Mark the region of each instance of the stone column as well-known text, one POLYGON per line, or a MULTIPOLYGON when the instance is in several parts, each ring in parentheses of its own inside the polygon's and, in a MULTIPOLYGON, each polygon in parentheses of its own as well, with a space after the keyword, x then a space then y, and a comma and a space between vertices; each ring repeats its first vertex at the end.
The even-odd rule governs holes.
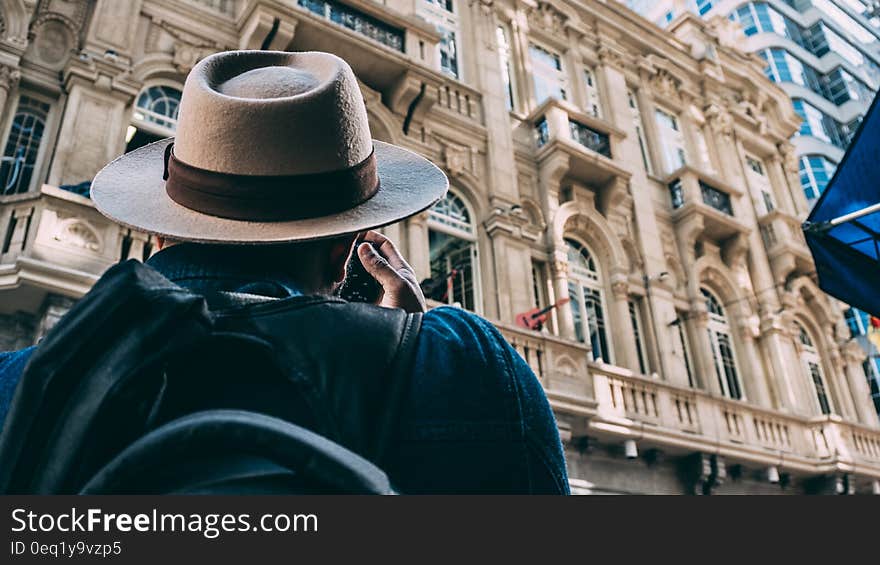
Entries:
POLYGON ((768 408, 773 408, 772 396, 762 361, 762 356, 758 349, 757 337, 759 328, 753 323, 754 319, 740 319, 739 336, 739 348, 737 357, 738 375, 743 389, 744 395, 751 404, 768 408))
MULTIPOLYGON (((603 45, 599 47, 600 64, 596 69, 597 78, 605 91, 604 101, 606 105, 604 115, 613 125, 627 134, 619 143, 614 159, 632 173, 628 188, 632 201, 632 220, 639 228, 632 231, 642 264, 638 265, 645 276, 654 277, 668 270, 653 199, 656 189, 649 179, 642 160, 637 133, 629 104, 627 82, 622 70, 623 56, 610 40, 603 39, 603 45)), ((646 349, 656 352, 658 363, 654 368, 665 380, 687 385, 687 375, 683 369, 679 375, 672 369, 677 366, 672 341, 675 329, 668 326, 677 317, 671 289, 666 289, 661 282, 650 282, 653 288, 644 302, 646 310, 644 320, 653 326, 642 338, 648 340, 651 335, 656 341, 646 349)), ((641 88, 636 93, 639 106, 643 113, 642 122, 645 130, 646 152, 656 151, 657 144, 649 141, 651 135, 647 131, 656 131, 652 113, 644 114, 653 108, 653 104, 645 89, 641 88)), ((627 309, 626 322, 631 325, 627 309)), ((635 356, 633 368, 639 365, 635 356)), ((654 163, 660 163, 654 154, 654 163)))
POLYGON ((130 81, 126 70, 115 62, 102 59, 92 59, 85 61, 73 58, 65 71, 65 87, 69 93, 59 133, 54 157, 49 174, 49 184, 57 185, 78 183, 91 180, 100 169, 110 161, 125 151, 125 133, 130 117, 130 107, 139 90, 139 85, 130 81))
POLYGON ((503 206, 518 203, 520 199, 517 183, 516 164, 514 158, 514 148, 509 113, 506 106, 507 93, 504 83, 496 32, 498 21, 490 3, 481 2, 471 2, 471 24, 475 39, 473 47, 476 52, 473 60, 477 68, 477 86, 482 93, 482 103, 487 131, 487 172, 490 203, 503 206))
POLYGON ((569 102, 586 113, 590 113, 586 109, 588 108, 586 90, 584 82, 584 66, 577 49, 582 37, 579 33, 570 28, 566 30, 567 40, 567 45, 571 46, 562 54, 563 64, 563 69, 566 73, 569 79, 569 102))
POLYGON ((788 180, 788 185, 791 197, 794 204, 794 213, 800 217, 805 217, 812 207, 808 202, 800 183, 799 176, 799 159, 793 144, 787 142, 779 145, 779 151, 784 174, 788 180))
MULTIPOLYGON (((498 313, 497 318, 503 322, 513 324, 516 315, 532 309, 534 301, 533 297, 532 260, 531 248, 523 237, 521 228, 529 221, 519 213, 495 213, 485 222, 486 232, 492 245, 491 254, 491 264, 482 265, 484 272, 491 267, 495 283, 490 285, 484 284, 483 289, 488 314, 497 307, 498 313), (495 304, 489 309, 489 293, 494 293, 495 304)), ((483 254, 486 263, 488 254, 483 254)))
POLYGON ((849 385, 846 364, 845 360, 838 346, 834 343, 831 335, 825 335, 830 351, 828 358, 824 364, 824 375, 828 389, 827 394, 831 397, 832 405, 845 420, 852 421, 859 421, 859 416, 856 409, 851 389, 849 385))
POLYGON ((847 381, 853 397, 855 410, 861 423, 875 428, 880 426, 880 421, 871 399, 871 394, 862 364, 865 358, 865 353, 856 341, 850 339, 842 348, 847 381))
MULTIPOLYGON (((652 164, 657 177, 662 178, 666 177, 664 160, 660 150, 661 142, 656 119, 656 109, 652 98, 648 93, 647 86, 641 86, 636 92, 639 107, 641 112, 646 145, 645 149, 652 164)), ((647 75, 642 74, 642 85, 648 85, 647 75)))
POLYGON ((760 342, 759 347, 763 349, 766 355, 771 372, 776 378, 770 380, 772 395, 775 400, 775 408, 787 412, 795 412, 799 402, 797 392, 792 379, 789 375, 792 366, 790 359, 791 355, 787 355, 786 351, 792 347, 792 340, 786 319, 782 315, 766 313, 761 317, 760 326, 760 342))
POLYGON ((428 231, 427 224, 428 212, 426 211, 410 218, 406 221, 407 241, 407 253, 406 257, 416 274, 417 280, 421 281, 431 276, 430 266, 429 245, 428 231))
POLYGON ((797 215, 797 208, 792 194, 794 188, 802 192, 799 184, 797 187, 789 187, 789 179, 785 172, 782 159, 777 155, 770 159, 765 160, 765 164, 772 189, 776 198, 778 207, 788 214, 797 215))
MULTIPOLYGON (((553 258, 550 267, 556 298, 558 300, 569 296, 568 281, 568 267, 567 254, 566 249, 554 249, 553 258)), ((575 339, 575 332, 573 323, 572 304, 568 302, 558 308, 558 316, 559 336, 568 339, 575 339)))
POLYGON ((141 0, 121 2, 114 0, 97 0, 84 41, 83 52, 90 54, 82 57, 71 57, 62 74, 65 89, 68 95, 48 180, 53 185, 70 184, 91 180, 99 169, 125 150, 125 132, 129 122, 130 107, 141 86, 131 78, 132 60, 138 48, 137 28, 141 20, 141 0))
POLYGON ((691 353, 697 384, 713 394, 718 395, 723 394, 719 383, 714 361, 712 345, 708 333, 708 315, 705 305, 701 303, 696 304, 692 303, 691 308, 691 317, 689 326, 693 347, 691 353))
POLYGON ((517 10, 515 19, 511 23, 511 47, 514 71, 520 97, 520 111, 527 114, 536 107, 537 103, 535 99, 534 86, 531 69, 531 61, 529 55, 528 22, 524 10, 517 10))
POLYGON ((692 165, 698 170, 708 172, 706 165, 701 157, 697 141, 697 132, 700 126, 694 119, 690 112, 691 101, 684 98, 683 110, 678 116, 679 122, 685 142, 687 157, 687 163, 692 165))
POLYGON ((146 249, 150 239, 150 235, 134 230, 129 230, 128 236, 131 241, 127 255, 123 260, 132 259, 143 262, 146 249))
MULTIPOLYGON (((16 68, 4 65, 0 65, 0 116, 4 117, 10 115, 14 109, 15 100, 9 101, 10 94, 16 90, 20 79, 20 71, 16 68), (9 104, 9 108, 7 111, 7 104, 9 104)), ((0 126, 3 126, 2 121, 0 121, 0 126)))
MULTIPOLYGON (((615 365, 629 368, 637 374, 641 373, 638 361, 633 327, 629 310, 629 287, 624 272, 612 276, 611 285, 612 293, 609 311, 611 318, 606 325, 606 329, 613 344, 615 357, 613 361, 615 365)), ((642 339, 646 339, 643 334, 642 339)))

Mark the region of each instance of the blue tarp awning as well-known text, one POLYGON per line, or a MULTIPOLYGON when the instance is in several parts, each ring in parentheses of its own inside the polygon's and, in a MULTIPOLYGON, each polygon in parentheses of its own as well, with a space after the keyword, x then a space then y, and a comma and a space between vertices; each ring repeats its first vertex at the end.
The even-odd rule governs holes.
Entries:
POLYGON ((853 306, 876 316, 880 316, 880 112, 877 97, 874 101, 830 183, 820 197, 804 225, 804 232, 815 262, 820 287, 829 294, 853 306))

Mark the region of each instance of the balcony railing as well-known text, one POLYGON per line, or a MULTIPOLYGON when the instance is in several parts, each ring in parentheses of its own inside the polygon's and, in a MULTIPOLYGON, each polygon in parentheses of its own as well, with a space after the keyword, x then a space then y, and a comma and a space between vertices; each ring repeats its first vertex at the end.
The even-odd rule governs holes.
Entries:
POLYGON ((590 128, 574 120, 569 120, 569 127, 572 139, 587 148, 606 157, 611 158, 610 139, 608 135, 590 128))
POLYGON ((676 210, 684 206, 685 202, 684 192, 681 179, 678 178, 669 183, 669 187, 671 200, 672 209, 676 210))
POLYGON ((635 437, 656 447, 673 446, 677 449, 717 452, 734 460, 759 462, 768 465, 777 464, 782 453, 788 466, 801 472, 818 474, 831 471, 835 465, 844 466, 858 464, 865 471, 880 477, 880 430, 842 421, 836 415, 812 418, 782 413, 637 374, 625 369, 587 360, 586 349, 582 344, 504 324, 495 324, 537 375, 558 415, 578 415, 590 421, 573 435, 591 435, 608 439, 635 437))
MULTIPOLYGON (((572 119, 568 119, 568 128, 570 139, 584 147, 608 158, 612 158, 610 136, 605 133, 598 131, 572 119)), ((550 140, 551 133, 547 118, 543 117, 538 122, 535 127, 536 141, 538 149, 542 147, 550 140)))
POLYGON ((731 202, 730 195, 715 188, 701 180, 699 183, 703 202, 713 208, 730 216, 734 216, 731 202))
POLYGON ((235 13, 236 4, 235 0, 190 0, 193 2, 204 6, 212 10, 228 15, 234 15, 235 13))
MULTIPOLYGON (((715 209, 733 217, 733 213, 730 196, 723 192, 702 181, 698 181, 703 202, 715 209)), ((685 205, 685 197, 683 185, 681 179, 676 179, 669 184, 672 209, 676 210, 685 205)))
POLYGON ((74 296, 84 294, 106 269, 123 259, 134 258, 142 260, 148 257, 151 250, 149 236, 119 226, 98 213, 89 199, 70 191, 44 184, 39 191, 23 194, 0 197, 0 233, 3 237, 0 253, 0 271, 4 289, 29 284, 74 296))
POLYGON ((536 139, 537 147, 540 148, 544 146, 549 141, 550 137, 550 132, 548 123, 546 117, 539 120, 535 128, 536 139))
POLYGON ((570 103, 551 97, 538 106, 521 123, 516 136, 525 141, 524 134, 531 136, 536 149, 535 156, 544 172, 551 177, 567 178, 593 190, 622 189, 632 173, 614 160, 621 142, 626 134, 609 123, 581 111, 570 103))
POLYGON ((735 208, 736 198, 742 195, 740 190, 709 174, 689 166, 684 166, 671 174, 664 181, 669 190, 670 200, 670 207, 673 213, 671 218, 677 229, 683 230, 682 235, 710 241, 719 246, 732 246, 727 249, 741 249, 750 230, 744 223, 737 218, 735 208))
POLYGON ((352 30, 364 36, 401 52, 405 52, 405 34, 404 30, 396 28, 346 5, 329 0, 298 0, 299 5, 318 15, 323 17, 339 25, 352 30))
POLYGON ((777 209, 758 217, 758 222, 762 239, 770 260, 772 270, 777 280, 786 280, 792 274, 808 274, 813 272, 815 268, 798 218, 777 209))
POLYGON ((592 380, 587 367, 588 351, 584 344, 562 339, 548 334, 530 331, 518 327, 495 323, 505 337, 523 358, 540 380, 554 408, 566 410, 579 415, 592 414, 595 404, 592 380))

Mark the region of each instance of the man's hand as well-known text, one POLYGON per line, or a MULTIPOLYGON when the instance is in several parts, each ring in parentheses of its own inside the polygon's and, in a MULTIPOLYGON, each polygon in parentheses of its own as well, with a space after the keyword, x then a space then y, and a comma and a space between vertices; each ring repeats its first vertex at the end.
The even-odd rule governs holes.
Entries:
POLYGON ((378 281, 382 289, 377 305, 389 308, 401 308, 410 313, 426 311, 425 299, 412 268, 404 259, 392 241, 376 231, 368 231, 356 250, 365 269, 370 275, 378 281))

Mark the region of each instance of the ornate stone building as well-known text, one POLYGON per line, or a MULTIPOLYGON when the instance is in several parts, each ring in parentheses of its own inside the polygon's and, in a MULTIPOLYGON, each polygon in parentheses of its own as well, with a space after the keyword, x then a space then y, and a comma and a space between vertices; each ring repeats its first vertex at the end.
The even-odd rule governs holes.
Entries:
POLYGON ((32 344, 113 262, 150 255, 151 239, 105 221, 88 200, 88 181, 108 161, 127 150, 174 133, 180 88, 191 65, 210 52, 233 48, 331 51, 348 60, 361 82, 375 138, 415 149, 443 167, 452 182, 449 196, 432 210, 386 230, 402 246, 436 302, 456 303, 492 319, 533 368, 547 391, 564 439, 573 489, 578 492, 699 493, 724 492, 880 492, 880 426, 867 389, 861 348, 851 341, 839 307, 818 290, 799 224, 808 210, 790 137, 800 125, 787 94, 765 77, 763 60, 735 49, 736 31, 724 22, 686 18, 672 35, 635 16, 621 4, 596 0, 153 0, 4 0, 0 14, 0 133, 4 151, 0 172, 0 348, 32 344), (516 314, 566 298, 540 332, 516 326, 516 314))

